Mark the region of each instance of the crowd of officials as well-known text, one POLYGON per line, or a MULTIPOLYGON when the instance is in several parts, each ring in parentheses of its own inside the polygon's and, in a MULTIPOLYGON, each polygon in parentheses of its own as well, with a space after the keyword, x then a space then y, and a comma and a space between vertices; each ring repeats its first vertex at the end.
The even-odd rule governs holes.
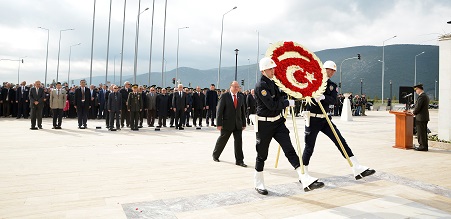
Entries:
MULTIPOLYGON (((82 129, 87 128, 87 120, 104 119, 107 129, 116 130, 126 127, 136 130, 145 126, 152 127, 169 127, 182 130, 186 127, 202 127, 204 123, 208 126, 215 126, 216 113, 219 97, 229 91, 216 89, 214 83, 208 88, 197 88, 185 87, 181 84, 173 88, 169 87, 163 88, 154 85, 150 86, 133 84, 126 82, 121 86, 112 84, 108 86, 103 84, 86 86, 86 80, 81 80, 79 85, 69 86, 68 84, 54 83, 46 87, 38 81, 28 85, 25 81, 17 85, 5 81, 2 85, 0 91, 0 116, 5 117, 21 118, 28 119, 35 109, 37 124, 33 120, 31 129, 42 128, 40 118, 54 118, 53 128, 61 129, 61 118, 78 118, 78 127, 82 129), (64 101, 57 106, 58 97, 64 101), (40 83, 37 88, 36 82, 40 83)), ((239 94, 244 100, 247 124, 251 122, 248 115, 255 113, 255 97, 252 90, 243 92, 240 87, 239 94)))

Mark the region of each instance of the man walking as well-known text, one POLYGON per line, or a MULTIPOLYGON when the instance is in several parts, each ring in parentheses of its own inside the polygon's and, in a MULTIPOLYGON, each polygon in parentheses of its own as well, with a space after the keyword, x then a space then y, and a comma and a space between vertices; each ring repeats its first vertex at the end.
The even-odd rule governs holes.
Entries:
POLYGON ((248 167, 244 162, 244 157, 242 149, 242 131, 246 128, 245 113, 245 108, 244 104, 245 100, 243 96, 238 93, 240 87, 237 81, 233 81, 230 86, 230 92, 221 95, 219 102, 217 113, 217 128, 220 132, 220 136, 218 138, 212 155, 215 162, 219 162, 219 158, 224 149, 231 134, 233 133, 234 139, 234 149, 235 153, 236 165, 244 167, 248 167))

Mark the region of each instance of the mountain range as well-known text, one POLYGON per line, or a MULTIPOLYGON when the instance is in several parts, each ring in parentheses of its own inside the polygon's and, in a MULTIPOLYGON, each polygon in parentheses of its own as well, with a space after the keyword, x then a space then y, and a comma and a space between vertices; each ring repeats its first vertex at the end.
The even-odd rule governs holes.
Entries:
MULTIPOLYGON (((416 81, 423 84, 426 92, 434 98, 436 81, 438 81, 438 71, 439 67, 438 58, 439 50, 438 46, 426 45, 389 45, 384 48, 385 71, 384 74, 384 99, 390 97, 390 88, 392 85, 392 98, 398 99, 399 86, 414 86, 415 66, 416 68, 416 81), (415 65, 415 55, 417 60, 415 65), (390 80, 392 84, 390 87, 390 80)), ((342 92, 352 92, 355 94, 360 94, 361 84, 363 93, 371 98, 380 99, 382 95, 382 46, 357 46, 347 48, 329 49, 315 52, 322 62, 329 60, 334 61, 337 65, 337 71, 331 80, 339 84, 340 78, 340 70, 342 75, 342 92), (356 57, 359 53, 361 57, 360 60, 356 58, 342 61, 349 58, 356 57)), ((201 88, 208 87, 212 83, 217 84, 218 72, 218 68, 203 70, 186 67, 180 67, 178 70, 179 81, 186 86, 193 87, 200 86, 201 88)), ((259 79, 261 73, 257 71, 257 64, 238 66, 237 77, 239 83, 244 79, 244 89, 254 88, 256 81, 256 75, 259 79)), ((220 88, 228 88, 228 84, 234 80, 235 66, 231 67, 221 67, 221 75, 220 88)), ((173 86, 172 81, 176 74, 176 68, 164 73, 164 87, 173 86)), ((162 77, 161 72, 151 72, 150 85, 162 86, 162 77)), ((138 84, 148 84, 148 73, 138 74, 136 80, 138 84)), ((92 84, 99 84, 105 82, 105 76, 97 76, 92 78, 92 84)), ((123 76, 122 82, 127 81, 133 82, 133 75, 123 76)), ((119 77, 116 75, 116 83, 119 84, 119 77)), ((113 82, 111 75, 108 80, 113 82)))

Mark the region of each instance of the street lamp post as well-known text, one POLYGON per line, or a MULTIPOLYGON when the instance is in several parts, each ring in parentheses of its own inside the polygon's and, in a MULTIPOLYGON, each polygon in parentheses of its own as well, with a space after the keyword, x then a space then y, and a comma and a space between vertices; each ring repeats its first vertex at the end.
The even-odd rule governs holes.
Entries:
POLYGON ((239 50, 237 49, 234 50, 236 54, 236 58, 235 73, 235 78, 234 78, 236 82, 237 80, 237 59, 239 50))
POLYGON ((363 95, 363 78, 361 78, 360 83, 361 83, 360 94, 361 95, 363 95))
POLYGON ((177 53, 176 68, 176 82, 178 79, 178 62, 179 46, 179 32, 181 29, 185 29, 190 27, 180 27, 182 28, 178 28, 178 32, 177 43, 177 53))
MULTIPOLYGON (((417 69, 416 65, 417 67, 416 63, 417 57, 425 53, 424 51, 416 55, 415 56, 415 66, 414 70, 415 68, 414 75, 414 85, 418 84, 417 83, 417 79, 416 81, 417 75, 417 69)), ((415 92, 414 95, 415 93, 414 104, 416 103, 416 98, 417 94, 415 92)))
MULTIPOLYGON (((114 76, 113 80, 113 84, 116 84, 116 80, 115 65, 116 56, 117 56, 116 54, 114 57, 114 62, 113 67, 114 65, 113 72, 114 76)), ((121 53, 118 54, 121 55, 121 53)))
POLYGON ((165 68, 164 70, 165 62, 165 42, 166 30, 166 26, 167 10, 167 0, 165 0, 165 4, 164 21, 163 38, 163 42, 162 59, 162 67, 161 72, 162 70, 162 87, 164 87, 164 78, 165 68))
POLYGON ((110 0, 109 9, 109 18, 108 29, 107 46, 106 63, 105 81, 105 84, 107 84, 108 71, 109 59, 109 53, 110 39, 110 35, 111 19, 111 14, 112 4, 112 0, 110 0))
POLYGON ((359 57, 357 56, 355 57, 353 57, 347 58, 341 62, 340 67, 340 81, 339 83, 340 93, 342 93, 342 65, 345 61, 353 59, 358 59, 359 57))
POLYGON ((223 14, 222 19, 221 31, 220 46, 219 63, 218 72, 218 76, 217 87, 220 88, 220 74, 221 66, 222 50, 223 33, 224 19, 225 15, 233 10, 237 8, 236 6, 234 7, 230 10, 223 14))
POLYGON ((384 103, 384 82, 385 60, 385 56, 384 52, 385 42, 398 36, 396 36, 396 35, 392 37, 383 41, 383 46, 382 63, 382 92, 381 96, 382 104, 384 103))
POLYGON ((58 82, 59 71, 59 67, 60 51, 61 37, 61 33, 64 31, 75 30, 71 28, 72 29, 68 29, 60 30, 59 41, 58 53, 57 66, 57 70, 56 81, 58 82))
POLYGON ((75 46, 81 45, 81 43, 77 43, 79 44, 75 44, 70 46, 69 59, 68 75, 67 83, 70 85, 70 70, 71 56, 71 48, 75 46))
POLYGON ((152 7, 152 13, 151 24, 150 41, 149 58, 149 68, 148 73, 149 71, 148 78, 148 85, 150 85, 151 72, 151 68, 152 62, 151 63, 152 58, 152 54, 153 40, 153 34, 154 18, 155 0, 153 0, 152 7))
POLYGON ((49 29, 41 27, 37 27, 40 29, 47 30, 47 45, 46 60, 45 78, 44 79, 44 87, 48 86, 46 84, 47 77, 48 63, 48 55, 49 39, 49 29))
POLYGON ((90 77, 89 84, 93 83, 92 82, 92 74, 93 58, 94 41, 95 20, 96 3, 96 0, 94 0, 93 13, 92 31, 91 38, 91 51, 90 68, 90 77))
POLYGON ((122 33, 122 38, 121 53, 121 57, 120 74, 120 83, 118 84, 122 85, 122 79, 123 63, 123 57, 124 43, 125 27, 126 11, 126 4, 127 0, 124 0, 124 9, 123 16, 122 33))
POLYGON ((257 55, 256 66, 256 70, 255 75, 256 81, 255 83, 259 82, 258 81, 258 77, 259 73, 258 75, 259 69, 259 60, 260 62, 259 57, 259 32, 257 29, 257 55))
POLYGON ((139 24, 140 19, 140 15, 149 9, 150 8, 147 8, 141 12, 140 11, 140 6, 141 0, 139 0, 138 9, 137 21, 136 26, 135 47, 134 64, 134 72, 133 83, 135 83, 136 85, 137 69, 138 50, 139 34, 139 30, 140 22, 139 24))
POLYGON ((24 58, 28 57, 26 56, 24 57, 17 59, 19 60, 5 59, 0 59, 0 61, 4 61, 2 60, 9 61, 18 61, 19 63, 17 76, 18 84, 20 84, 19 74, 20 70, 20 64, 24 62, 23 59, 24 58))
POLYGON ((250 60, 248 57, 248 76, 247 74, 248 78, 247 76, 248 81, 247 79, 247 85, 248 83, 247 89, 250 90, 250 79, 249 74, 250 76, 250 60))

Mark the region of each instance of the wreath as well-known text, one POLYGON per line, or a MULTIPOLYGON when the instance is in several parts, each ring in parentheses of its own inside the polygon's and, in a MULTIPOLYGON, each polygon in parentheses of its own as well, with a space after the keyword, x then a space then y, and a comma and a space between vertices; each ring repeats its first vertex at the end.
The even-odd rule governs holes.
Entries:
POLYGON ((324 92, 327 84, 327 79, 328 79, 326 71, 322 68, 322 64, 318 57, 298 43, 292 42, 278 42, 273 44, 266 52, 266 57, 271 57, 276 64, 274 81, 282 91, 295 98, 300 99, 306 99, 307 102, 311 103, 312 98, 320 97, 324 92))

